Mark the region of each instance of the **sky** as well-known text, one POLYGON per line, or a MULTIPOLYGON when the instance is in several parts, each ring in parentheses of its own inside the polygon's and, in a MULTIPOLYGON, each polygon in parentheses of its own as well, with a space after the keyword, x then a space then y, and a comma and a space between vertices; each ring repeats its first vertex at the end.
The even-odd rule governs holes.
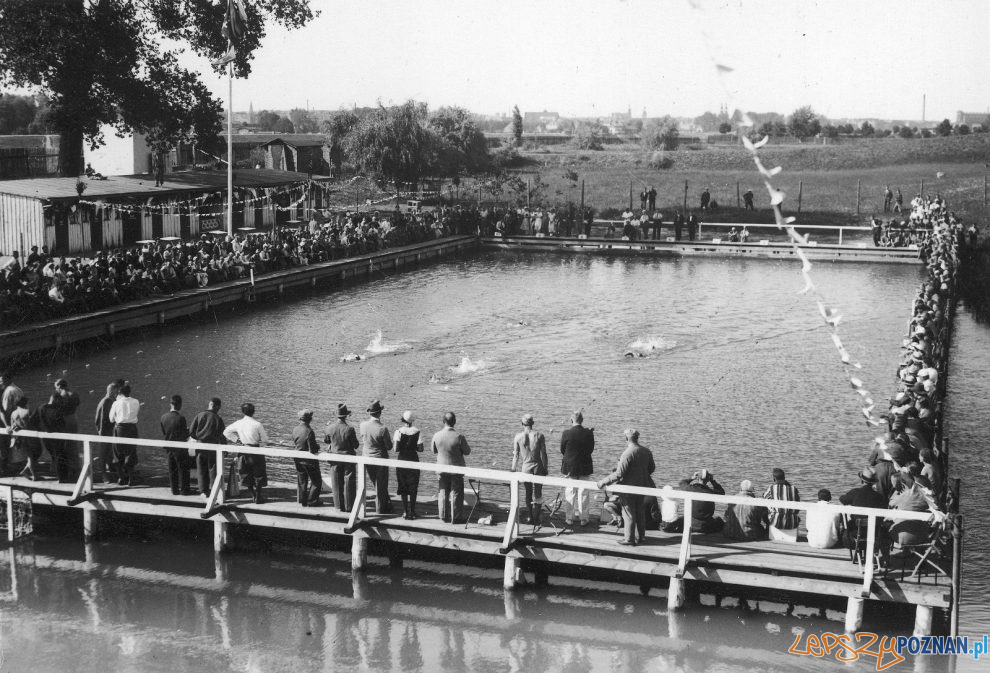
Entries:
MULTIPOLYGON (((251 77, 234 81, 234 109, 335 109, 419 100, 432 107, 456 104, 482 114, 509 114, 515 104, 523 111, 551 110, 566 116, 606 116, 615 111, 692 117, 721 108, 788 113, 805 104, 831 118, 921 119, 924 94, 926 120, 955 119, 955 111, 980 112, 990 107, 990 57, 990 0, 560 0, 310 0, 321 15, 302 30, 288 31, 273 25, 254 59, 251 77)), ((189 54, 184 64, 198 70, 218 98, 227 98, 227 80, 214 74, 205 61, 189 54)))

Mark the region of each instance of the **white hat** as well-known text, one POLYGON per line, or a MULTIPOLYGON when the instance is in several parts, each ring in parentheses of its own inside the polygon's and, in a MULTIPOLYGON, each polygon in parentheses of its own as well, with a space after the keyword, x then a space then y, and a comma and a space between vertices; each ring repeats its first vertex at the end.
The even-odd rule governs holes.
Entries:
POLYGON ((414 414, 409 409, 403 412, 401 417, 402 421, 410 425, 414 423, 415 419, 414 414))

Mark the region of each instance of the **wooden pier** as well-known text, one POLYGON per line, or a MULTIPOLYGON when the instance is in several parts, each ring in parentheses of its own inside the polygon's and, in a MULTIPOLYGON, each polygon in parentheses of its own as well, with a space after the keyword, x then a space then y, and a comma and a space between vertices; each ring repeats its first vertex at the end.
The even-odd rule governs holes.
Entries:
MULTIPOLYGON (((765 242, 735 243, 722 240, 671 241, 649 240, 624 240, 617 238, 575 238, 518 236, 514 237, 487 237, 480 239, 485 248, 516 250, 575 252, 589 254, 682 257, 734 257, 741 258, 798 260, 797 255, 790 243, 776 242, 765 242)), ((800 246, 803 253, 811 260, 839 262, 893 263, 922 265, 918 249, 904 248, 880 248, 863 245, 843 245, 821 244, 800 246)))
POLYGON ((381 272, 392 271, 429 260, 441 259, 477 248, 477 238, 468 236, 456 236, 379 251, 345 259, 294 267, 256 277, 224 282, 206 287, 178 291, 170 296, 150 297, 83 314, 31 324, 0 332, 0 361, 6 361, 16 356, 39 351, 55 350, 78 341, 96 338, 109 338, 124 331, 155 325, 163 325, 174 319, 199 314, 224 306, 242 302, 249 302, 264 296, 282 296, 288 293, 342 282, 354 278, 372 276, 381 272))
MULTIPOLYGON (((83 445, 83 468, 77 482, 34 481, 11 477, 0 479, 0 495, 6 495, 10 522, 15 491, 29 496, 34 507, 74 508, 82 511, 84 538, 98 536, 101 519, 118 513, 213 522, 214 551, 221 553, 234 547, 237 527, 247 526, 351 537, 352 567, 358 571, 366 567, 370 540, 401 564, 396 554, 389 551, 399 545, 504 558, 504 589, 514 590, 527 570, 548 574, 564 566, 610 572, 646 586, 666 583, 668 607, 675 611, 684 605, 690 583, 729 594, 738 591, 847 599, 845 629, 859 630, 866 600, 916 605, 916 634, 931 633, 935 609, 953 611, 957 605, 959 570, 954 567, 949 574, 882 573, 873 563, 853 563, 846 548, 818 550, 804 543, 734 542, 721 536, 691 533, 691 502, 697 500, 721 504, 752 503, 754 499, 676 491, 664 495, 683 502, 685 533, 672 535, 650 530, 645 543, 635 547, 617 546, 618 537, 600 521, 586 527, 560 529, 552 522, 537 530, 519 521, 521 483, 532 482, 552 488, 579 487, 596 489, 591 482, 486 469, 449 466, 322 453, 314 458, 322 462, 357 464, 357 494, 353 510, 343 513, 332 507, 304 508, 295 503, 294 484, 267 489, 268 502, 256 504, 247 499, 225 500, 223 468, 219 470, 208 497, 172 495, 162 476, 152 476, 136 488, 92 483, 92 442, 131 444, 159 452, 166 448, 214 450, 221 467, 235 450, 285 462, 301 455, 288 449, 221 446, 55 433, 25 432, 21 434, 77 441, 83 445), (398 515, 369 514, 365 466, 418 468, 423 478, 423 492, 430 492, 431 473, 456 473, 488 487, 509 487, 510 499, 506 507, 480 506, 465 524, 445 524, 437 519, 435 503, 423 505, 424 517, 409 521, 398 515), (489 524, 478 519, 492 517, 489 524)), ((878 520, 930 520, 931 514, 835 505, 834 512, 868 517, 868 532, 863 558, 874 559, 878 520)), ((608 492, 660 495, 657 489, 614 486, 608 492)), ((773 507, 808 511, 817 504, 773 501, 773 507)), ((957 517, 953 515, 954 529, 962 531, 957 517)))

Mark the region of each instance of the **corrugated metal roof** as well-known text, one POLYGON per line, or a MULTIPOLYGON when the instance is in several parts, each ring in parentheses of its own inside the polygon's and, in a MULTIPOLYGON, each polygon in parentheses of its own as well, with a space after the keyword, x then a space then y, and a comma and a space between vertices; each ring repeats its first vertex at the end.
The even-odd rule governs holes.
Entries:
MULTIPOLYGON (((110 176, 105 180, 92 180, 87 178, 59 177, 0 181, 0 193, 44 200, 79 199, 76 189, 77 182, 82 182, 87 186, 81 198, 89 200, 104 198, 111 200, 115 197, 134 196, 150 197, 194 191, 213 191, 226 188, 226 171, 190 171, 168 173, 163 186, 155 187, 153 175, 110 176)), ((233 178, 234 186, 252 188, 281 186, 305 181, 309 178, 307 173, 259 169, 235 169, 233 178)), ((330 177, 313 175, 314 180, 326 181, 330 177)))

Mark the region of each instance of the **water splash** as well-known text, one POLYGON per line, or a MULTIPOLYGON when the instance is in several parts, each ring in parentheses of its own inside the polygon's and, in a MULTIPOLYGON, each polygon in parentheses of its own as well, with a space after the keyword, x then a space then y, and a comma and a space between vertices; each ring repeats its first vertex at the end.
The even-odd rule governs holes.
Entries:
POLYGON ((374 355, 394 352, 411 348, 410 344, 403 342, 399 342, 389 343, 384 340, 382 330, 379 329, 371 341, 365 349, 369 353, 374 355))
POLYGON ((624 355, 627 357, 651 357, 672 349, 677 346, 676 341, 671 340, 667 340, 662 337, 652 336, 640 337, 628 345, 624 355))
POLYGON ((449 368, 454 372, 459 374, 472 373, 488 368, 491 364, 482 359, 479 359, 475 361, 469 360, 471 358, 464 356, 458 366, 449 368))

